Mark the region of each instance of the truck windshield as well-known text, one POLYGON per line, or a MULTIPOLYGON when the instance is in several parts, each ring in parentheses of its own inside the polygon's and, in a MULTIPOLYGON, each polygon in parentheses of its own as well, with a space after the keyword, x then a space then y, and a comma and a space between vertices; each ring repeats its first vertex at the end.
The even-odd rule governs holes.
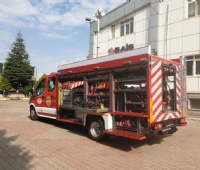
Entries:
POLYGON ((38 96, 44 93, 45 85, 46 79, 43 79, 39 84, 36 89, 35 91, 37 96, 38 96))

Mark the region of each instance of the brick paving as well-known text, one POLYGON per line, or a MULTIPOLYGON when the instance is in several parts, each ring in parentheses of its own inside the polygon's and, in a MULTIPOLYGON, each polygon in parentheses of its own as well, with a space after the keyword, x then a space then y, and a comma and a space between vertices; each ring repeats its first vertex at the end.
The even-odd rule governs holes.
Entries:
POLYGON ((28 118, 28 114, 27 110, 28 102, 27 100, 21 100, 19 101, 0 101, 0 170, 73 170, 134 170, 196 170, 200 170, 200 121, 188 119, 188 126, 184 127, 179 127, 179 130, 175 134, 162 136, 147 134, 147 139, 143 141, 139 141, 123 138, 110 138, 112 139, 100 143, 91 140, 87 138, 86 128, 80 126, 57 122, 53 120, 43 119, 36 121, 32 121, 28 118))

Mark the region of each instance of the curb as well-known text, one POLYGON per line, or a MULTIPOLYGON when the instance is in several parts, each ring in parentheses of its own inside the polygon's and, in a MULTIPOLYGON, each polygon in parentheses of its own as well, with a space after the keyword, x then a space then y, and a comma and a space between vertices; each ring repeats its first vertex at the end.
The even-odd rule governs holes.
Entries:
POLYGON ((0 99, 1 100, 5 101, 8 100, 29 100, 29 98, 21 98, 17 99, 7 98, 4 98, 0 99))
POLYGON ((1 99, 0 100, 6 101, 4 100, 12 100, 9 98, 3 98, 1 99))
POLYGON ((29 98, 20 98, 17 100, 29 100, 29 98))
POLYGON ((200 121, 200 118, 188 118, 191 120, 200 121))

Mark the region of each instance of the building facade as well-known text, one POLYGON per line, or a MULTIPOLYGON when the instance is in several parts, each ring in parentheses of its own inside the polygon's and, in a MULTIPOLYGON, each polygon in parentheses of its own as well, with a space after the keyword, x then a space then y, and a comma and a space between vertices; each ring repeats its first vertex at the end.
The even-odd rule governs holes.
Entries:
POLYGON ((109 12, 100 19, 99 46, 97 53, 97 31, 98 26, 96 21, 90 23, 90 37, 89 58, 94 58, 98 56, 103 56, 122 51, 134 48, 138 48, 151 45, 152 50, 152 54, 154 54, 167 59, 177 59, 181 56, 186 57, 187 69, 187 82, 188 104, 188 108, 189 112, 200 114, 200 37, 200 0, 128 0, 126 2, 109 12))
POLYGON ((4 66, 4 62, 2 61, 0 61, 0 78, 2 75, 4 66))
POLYGON ((32 78, 31 79, 32 83, 32 87, 36 82, 37 80, 37 67, 35 66, 31 66, 31 67, 33 71, 32 78))

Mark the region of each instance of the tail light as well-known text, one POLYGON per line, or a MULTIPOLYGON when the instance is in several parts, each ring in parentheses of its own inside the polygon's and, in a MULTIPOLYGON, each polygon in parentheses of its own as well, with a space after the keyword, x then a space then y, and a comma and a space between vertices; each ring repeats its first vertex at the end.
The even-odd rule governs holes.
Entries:
POLYGON ((163 125, 162 123, 156 123, 158 124, 154 124, 154 129, 157 130, 162 129, 163 125))
POLYGON ((181 124, 185 123, 185 118, 182 118, 178 121, 180 121, 180 125, 181 124))

